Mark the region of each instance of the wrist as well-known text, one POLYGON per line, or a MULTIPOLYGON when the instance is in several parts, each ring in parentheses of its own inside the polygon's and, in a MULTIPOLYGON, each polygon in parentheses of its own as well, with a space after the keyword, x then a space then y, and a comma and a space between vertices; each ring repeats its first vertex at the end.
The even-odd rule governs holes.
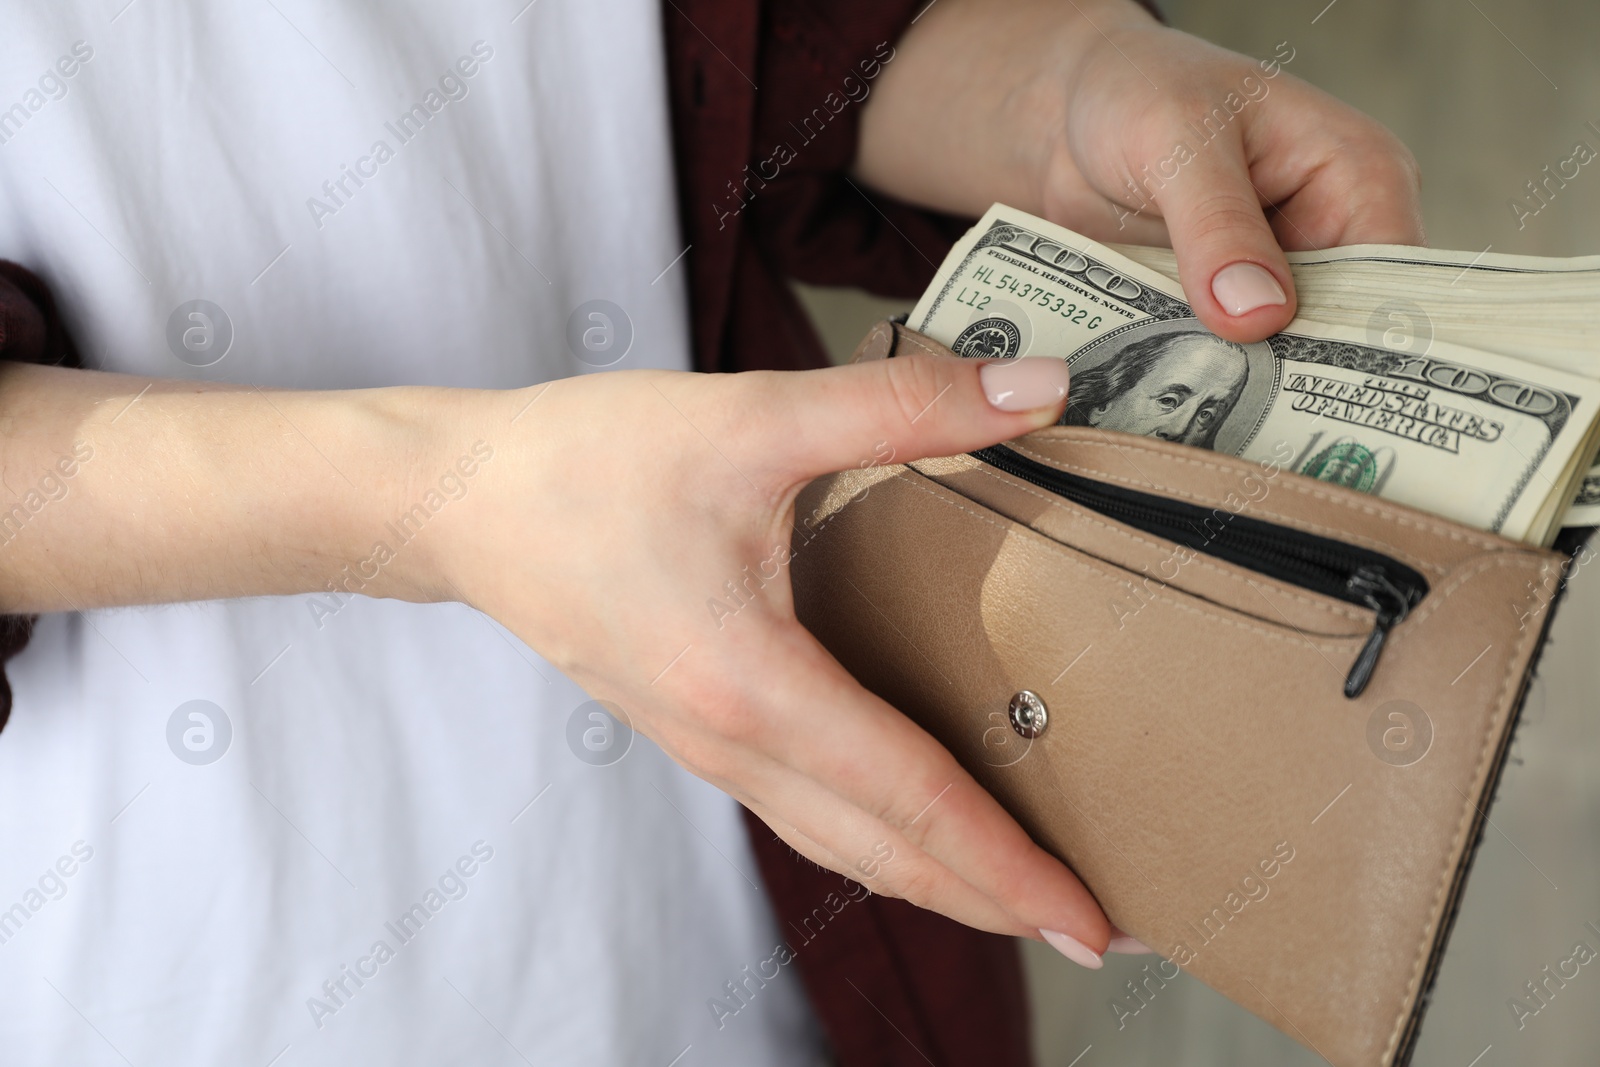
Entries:
POLYGON ((1073 196, 1088 178, 1082 171, 1074 145, 1074 124, 1095 108, 1117 104, 1115 87, 1125 87, 1130 78, 1140 90, 1154 85, 1132 55, 1140 52, 1139 38, 1170 31, 1145 8, 1128 0, 1113 0, 1082 8, 1080 32, 1071 46, 1059 48, 1055 65, 1041 71, 1032 93, 1042 108, 1046 99, 1052 102, 1049 116, 1035 132, 1035 153, 1029 173, 1034 182, 1031 212, 1059 221, 1074 222, 1073 210, 1081 196, 1073 196))
POLYGON ((1001 6, 976 0, 940 0, 896 43, 896 59, 887 65, 864 108, 855 171, 862 180, 902 200, 945 211, 977 216, 996 199, 1039 214, 1043 211, 1081 69, 1109 37, 1130 28, 1158 26, 1147 10, 1130 0, 1026 0, 1001 6))
POLYGON ((484 467, 494 460, 494 445, 484 431, 484 409, 508 394, 479 390, 422 387, 400 387, 357 391, 340 395, 339 431, 353 450, 366 458, 351 476, 359 486, 338 513, 337 556, 322 563, 325 572, 313 592, 390 598, 416 602, 441 602, 465 599, 452 573, 452 565, 465 547, 461 540, 471 527, 467 511, 483 512, 469 498, 482 493, 484 467))
POLYGON ((1134 0, 1077 0, 1050 22, 1042 22, 1035 32, 1037 59, 1030 66, 1029 77, 1007 102, 1011 113, 1002 127, 1010 141, 1027 148, 1027 173, 1036 183, 1036 197, 1058 164, 1057 150, 1066 144, 1072 108, 1096 90, 1106 62, 1114 62, 1142 77, 1119 42, 1130 35, 1163 28, 1149 10, 1134 0))

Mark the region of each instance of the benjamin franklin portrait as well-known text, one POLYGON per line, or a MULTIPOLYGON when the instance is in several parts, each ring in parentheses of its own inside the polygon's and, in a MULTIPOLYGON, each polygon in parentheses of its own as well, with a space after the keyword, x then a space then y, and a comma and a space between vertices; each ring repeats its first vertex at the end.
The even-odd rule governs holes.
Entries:
POLYGON ((1207 449, 1214 448, 1217 430, 1235 408, 1249 378, 1249 354, 1245 348, 1197 328, 1142 337, 1108 358, 1073 376, 1063 424, 1097 427, 1183 443, 1207 449))

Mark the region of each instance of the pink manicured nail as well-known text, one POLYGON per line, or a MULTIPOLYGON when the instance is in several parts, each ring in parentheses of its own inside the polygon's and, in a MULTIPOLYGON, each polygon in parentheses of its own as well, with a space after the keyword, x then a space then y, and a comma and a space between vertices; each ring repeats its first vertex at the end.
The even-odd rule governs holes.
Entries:
POLYGON ((1052 407, 1066 398, 1069 381, 1069 371, 1065 360, 1053 357, 1024 357, 985 365, 979 370, 980 381, 989 402, 1000 411, 1020 412, 1052 407))
POLYGON ((1153 950, 1138 940, 1128 936, 1124 935, 1111 938, 1106 953, 1128 955, 1153 954, 1153 950))
POLYGON ((1040 933, 1049 944, 1059 952, 1073 962, 1092 970, 1100 969, 1103 964, 1102 957, 1077 940, 1064 933, 1041 928, 1040 933))
POLYGON ((1212 285, 1213 294, 1218 303, 1232 316, 1241 316, 1261 307, 1286 304, 1285 293, 1273 275, 1263 268, 1251 262, 1238 262, 1225 267, 1215 275, 1212 285))

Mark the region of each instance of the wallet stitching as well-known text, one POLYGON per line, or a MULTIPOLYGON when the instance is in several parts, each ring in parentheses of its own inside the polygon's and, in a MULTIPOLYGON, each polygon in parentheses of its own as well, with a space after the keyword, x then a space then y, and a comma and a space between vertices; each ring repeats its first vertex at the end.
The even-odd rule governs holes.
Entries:
MULTIPOLYGON (((1430 910, 1431 914, 1422 931, 1416 961, 1382 1058, 1387 1063, 1394 1052, 1409 1015, 1408 1009, 1417 995, 1425 966, 1440 919, 1441 903, 1449 887, 1455 865, 1452 861, 1461 850, 1477 809, 1476 801, 1469 795, 1461 816, 1454 841, 1446 855, 1438 887, 1430 910)), ((1514 655, 1509 658, 1504 678, 1494 711, 1485 730, 1484 740, 1474 772, 1473 783, 1482 780, 1493 743, 1497 737, 1512 686, 1521 673, 1516 669, 1530 640, 1538 631, 1526 629, 1514 655)), ((1550 588, 1550 563, 1547 559, 1540 565, 1541 588, 1550 588)), ((1475 570, 1487 569, 1490 564, 1486 563, 1475 570)))
MULTIPOLYGON (((1531 562, 1530 557, 1519 553, 1498 552, 1453 574, 1447 584, 1429 593, 1420 607, 1408 615, 1408 621, 1420 622, 1439 610, 1447 599, 1468 580, 1495 567, 1524 566, 1531 562)), ((1415 630, 1401 629, 1396 631, 1390 640, 1392 644, 1400 644, 1415 630)), ((1541 564, 1541 574, 1548 572, 1549 562, 1541 564)))
MULTIPOLYGON (((1074 566, 1121 585, 1131 592, 1135 590, 1134 582, 1109 573, 1112 568, 1076 558, 1068 548, 1020 523, 1009 520, 1002 522, 973 510, 914 479, 894 478, 893 482, 911 487, 1007 533, 1013 528, 1033 534, 1041 545, 1074 566)), ((1238 609, 1222 608, 1217 612, 1209 612, 1176 598, 1170 605, 1180 610, 1288 643, 1298 648, 1303 642, 1317 651, 1343 649, 1363 639, 1361 634, 1351 637, 1323 637, 1318 642, 1298 629, 1296 637, 1292 637, 1264 623, 1253 623, 1231 618, 1219 612, 1223 610, 1241 615, 1238 609)), ((1194 594, 1178 590, 1179 596, 1192 599, 1194 594)), ((952 491, 938 487, 944 494, 952 491)), ((910 471, 925 479, 920 472, 910 471)))
POLYGON ((896 341, 896 336, 893 326, 889 327, 887 334, 880 335, 879 330, 885 323, 881 322, 872 328, 854 353, 851 363, 855 364, 876 361, 885 357, 893 348, 896 341), (882 346, 885 353, 869 356, 868 352, 872 350, 873 342, 877 341, 880 336, 885 337, 882 346))
MULTIPOLYGON (((974 469, 1010 488, 1024 492, 1083 520, 1135 543, 1158 549, 1165 546, 1097 518, 1091 509, 1082 508, 1042 492, 1018 480, 1014 481, 981 463, 974 469)), ((1278 595, 1298 601, 1311 607, 1357 621, 1364 621, 1368 614, 1337 602, 1325 603, 1309 596, 1286 589, 1273 588, 1278 595)), ((1196 558, 1192 562, 1232 582, 1249 581, 1247 577, 1227 570, 1202 558, 1196 558)))
MULTIPOLYGON (((1392 509, 1357 503, 1312 487, 1285 481, 1285 486, 1295 492, 1404 526, 1412 526, 1430 533, 1487 549, 1502 548, 1501 543, 1482 535, 1419 519, 1392 509)), ((1141 453, 1166 461, 1174 461, 1220 473, 1238 473, 1237 469, 1213 463, 1177 456, 1134 445, 1122 445, 1074 439, 1072 446, 1108 448, 1141 453)), ((1040 461, 1064 466, 1134 487, 1141 487, 1142 483, 1097 468, 1075 463, 1032 450, 1017 440, 1007 445, 1040 461)), ((1173 487, 1154 485, 1157 490, 1188 499, 1209 502, 1173 487)), ((1287 522, 1300 523, 1304 520, 1277 515, 1287 522)), ((1353 535, 1341 531, 1341 536, 1348 538, 1353 535)))
MULTIPOLYGON (((914 332, 901 330, 900 333, 900 339, 916 346, 928 355, 937 356, 946 353, 940 353, 921 340, 914 332)), ((953 355, 955 353, 952 352, 947 354, 953 355)))

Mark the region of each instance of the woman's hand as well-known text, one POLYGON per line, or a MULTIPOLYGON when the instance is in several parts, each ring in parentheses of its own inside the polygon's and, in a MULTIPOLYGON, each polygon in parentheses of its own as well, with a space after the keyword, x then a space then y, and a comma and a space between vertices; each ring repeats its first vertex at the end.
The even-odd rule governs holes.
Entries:
POLYGON ((1023 360, 1001 365, 915 355, 819 371, 711 376, 639 371, 574 378, 509 394, 480 394, 460 408, 455 439, 488 441, 495 457, 477 473, 470 495, 443 513, 429 556, 438 561, 441 594, 463 599, 498 619, 597 698, 610 700, 681 765, 742 801, 800 853, 879 892, 900 897, 986 930, 1050 940, 1084 964, 1096 967, 1113 933, 1095 901, 1067 868, 1040 849, 932 737, 856 683, 795 619, 787 567, 735 615, 709 609, 767 561, 788 559, 796 493, 817 475, 861 465, 957 453, 1008 439, 1056 420, 1066 395, 1066 367, 1057 359, 1023 360))
POLYGON ((1098 35, 1067 84, 1067 116, 1050 154, 1042 192, 1045 214, 1103 240, 1172 244, 1189 301, 1211 331, 1237 341, 1257 340, 1283 328, 1293 316, 1293 283, 1283 251, 1365 243, 1423 244, 1418 169, 1409 151, 1380 124, 1282 70, 1292 48, 1258 63, 1163 26, 1132 24, 1098 35))
POLYGON ((1348 243, 1422 244, 1418 169, 1408 150, 1380 124, 1287 73, 1295 52, 1287 42, 1272 56, 1255 61, 1162 26, 1129 0, 1021 0, 1003 5, 980 0, 941 0, 906 34, 866 102, 857 170, 864 180, 894 196, 947 210, 978 214, 996 199, 1044 216, 1099 240, 1172 245, 1189 301, 1207 328, 1234 341, 1256 341, 1279 330, 1294 316, 1294 286, 1282 249, 1313 249, 1348 243))
POLYGON ((514 391, 404 387, 345 391, 272 390, 0 363, 0 479, 19 495, 0 538, 0 611, 28 613, 212 598, 337 592, 420 601, 461 600, 488 612, 598 697, 612 701, 681 764, 744 801, 801 853, 868 886, 990 930, 1047 939, 1091 967, 1113 934, 1095 901, 1067 868, 1037 847, 934 739, 859 686, 795 619, 786 568, 731 617, 707 606, 775 557, 786 561, 798 489, 827 471, 979 449, 1056 421, 1065 402, 1067 367, 1053 358, 995 364, 914 355, 837 369, 724 376, 638 371, 590 375, 514 391))

